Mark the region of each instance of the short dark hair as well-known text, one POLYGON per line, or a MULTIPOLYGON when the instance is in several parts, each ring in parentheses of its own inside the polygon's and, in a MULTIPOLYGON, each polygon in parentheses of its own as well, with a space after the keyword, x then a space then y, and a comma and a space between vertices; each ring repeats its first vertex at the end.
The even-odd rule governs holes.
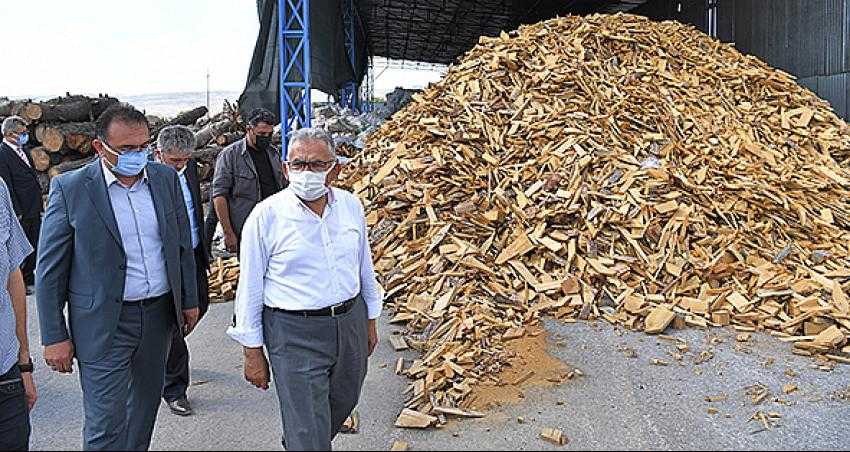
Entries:
POLYGON ((277 124, 277 120, 275 115, 268 110, 264 108, 260 107, 254 109, 249 112, 247 122, 250 127, 254 127, 260 123, 265 123, 269 125, 273 126, 277 124))
POLYGON ((132 124, 142 124, 149 128, 149 123, 145 115, 131 105, 124 103, 119 103, 108 108, 98 117, 95 123, 97 138, 105 140, 110 126, 117 121, 132 124))

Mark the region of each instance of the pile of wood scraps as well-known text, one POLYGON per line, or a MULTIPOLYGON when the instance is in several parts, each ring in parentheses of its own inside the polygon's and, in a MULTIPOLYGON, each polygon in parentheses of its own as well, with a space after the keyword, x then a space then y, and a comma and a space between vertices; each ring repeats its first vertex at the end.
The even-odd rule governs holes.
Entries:
POLYGON ((850 129, 825 102, 781 72, 680 22, 654 22, 642 17, 621 14, 557 18, 481 40, 447 74, 376 131, 342 176, 343 185, 356 193, 365 205, 375 265, 395 313, 392 322, 407 325, 407 344, 423 354, 400 372, 411 379, 405 418, 428 424, 448 408, 466 409, 474 387, 509 365, 504 343, 545 314, 561 319, 603 319, 633 330, 660 333, 671 325, 701 327, 730 325, 742 332, 763 331, 795 342, 796 351, 843 363, 850 357, 846 336, 850 330, 850 172, 835 161, 850 152, 850 129))
POLYGON ((234 300, 239 277, 239 264, 236 257, 226 259, 219 257, 211 265, 208 273, 209 295, 211 302, 226 302, 234 300))

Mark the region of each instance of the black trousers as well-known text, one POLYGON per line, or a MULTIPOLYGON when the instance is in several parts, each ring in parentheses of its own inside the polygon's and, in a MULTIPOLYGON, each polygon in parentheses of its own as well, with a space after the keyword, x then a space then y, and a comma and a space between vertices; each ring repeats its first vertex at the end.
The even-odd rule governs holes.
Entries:
POLYGON ((25 451, 29 449, 29 440, 31 429, 29 414, 24 387, 17 366, 13 366, 11 370, 5 374, 0 376, 0 450, 21 450, 25 451))
POLYGON ((25 234, 28 240, 33 247, 33 251, 24 261, 21 268, 25 284, 30 285, 34 285, 34 274, 36 265, 37 253, 37 247, 41 225, 41 219, 37 217, 30 219, 21 219, 20 223, 25 234))
MULTIPOLYGON (((189 351, 182 331, 174 330, 171 346, 166 365, 165 383, 163 390, 163 399, 170 402, 186 396, 186 392, 190 382, 189 359, 189 351)), ((206 265, 198 264, 196 277, 198 286, 199 310, 199 321, 207 312, 209 304, 209 297, 206 265)), ((204 256, 202 248, 205 244, 201 243, 195 250, 196 263, 200 263, 204 256)))
POLYGON ((218 222, 218 218, 216 213, 212 202, 209 202, 207 211, 205 217, 205 221, 204 230, 206 234, 204 246, 205 244, 207 251, 207 255, 212 256, 212 243, 218 222))

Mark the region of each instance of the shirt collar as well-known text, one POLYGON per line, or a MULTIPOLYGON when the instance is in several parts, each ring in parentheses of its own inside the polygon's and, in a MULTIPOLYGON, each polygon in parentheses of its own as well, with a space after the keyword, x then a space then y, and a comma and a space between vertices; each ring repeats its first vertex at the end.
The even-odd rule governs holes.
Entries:
MULTIPOLYGON (((114 173, 110 170, 106 164, 105 160, 102 157, 100 158, 104 176, 107 187, 109 187, 113 184, 118 182, 117 178, 114 173)), ((143 176, 142 180, 147 183, 148 179, 147 167, 143 171, 143 176)))
POLYGON ((17 144, 17 143, 12 142, 7 138, 3 138, 3 142, 10 146, 13 150, 19 150, 20 148, 17 144))
MULTIPOLYGON (((293 190, 289 189, 285 189, 284 191, 289 198, 290 202, 294 203, 302 213, 312 213, 312 212, 301 199, 296 196, 293 190)), ((326 206, 326 210, 336 204, 338 200, 334 192, 333 187, 330 187, 327 195, 328 197, 328 202, 326 206)))

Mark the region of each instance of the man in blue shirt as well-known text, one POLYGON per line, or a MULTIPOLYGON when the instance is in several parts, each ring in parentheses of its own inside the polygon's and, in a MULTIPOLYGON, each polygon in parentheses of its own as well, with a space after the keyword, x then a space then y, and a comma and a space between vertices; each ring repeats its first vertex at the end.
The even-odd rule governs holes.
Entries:
POLYGON ((32 252, 32 248, 26 237, 24 232, 16 217, 9 191, 4 181, 0 178, 0 281, 7 281, 0 285, 0 450, 28 450, 30 430, 29 411, 37 399, 37 393, 32 377, 33 366, 29 354, 27 331, 27 311, 24 281, 20 267, 26 257, 32 252))
POLYGON ((129 105, 111 106, 98 119, 93 147, 101 157, 82 169, 53 177, 38 250, 36 287, 39 321, 46 364, 57 372, 71 373, 75 358, 79 367, 84 406, 84 450, 148 450, 164 385, 167 356, 174 328, 186 334, 193 329, 199 315, 195 266, 189 223, 178 175, 172 168, 148 161, 150 136, 147 118, 129 105))
MULTIPOLYGON (((194 252, 196 266, 199 308, 200 312, 199 319, 206 313, 209 304, 207 272, 208 268, 208 256, 205 241, 203 210, 200 191, 200 184, 196 162, 191 157, 191 153, 195 146, 194 134, 188 127, 177 125, 164 128, 159 132, 155 154, 156 160, 172 167, 177 171, 190 224, 192 245, 194 252)), ((168 358, 163 398, 173 413, 182 416, 187 416, 193 413, 186 394, 190 382, 189 367, 189 352, 182 333, 175 330, 168 358)))

